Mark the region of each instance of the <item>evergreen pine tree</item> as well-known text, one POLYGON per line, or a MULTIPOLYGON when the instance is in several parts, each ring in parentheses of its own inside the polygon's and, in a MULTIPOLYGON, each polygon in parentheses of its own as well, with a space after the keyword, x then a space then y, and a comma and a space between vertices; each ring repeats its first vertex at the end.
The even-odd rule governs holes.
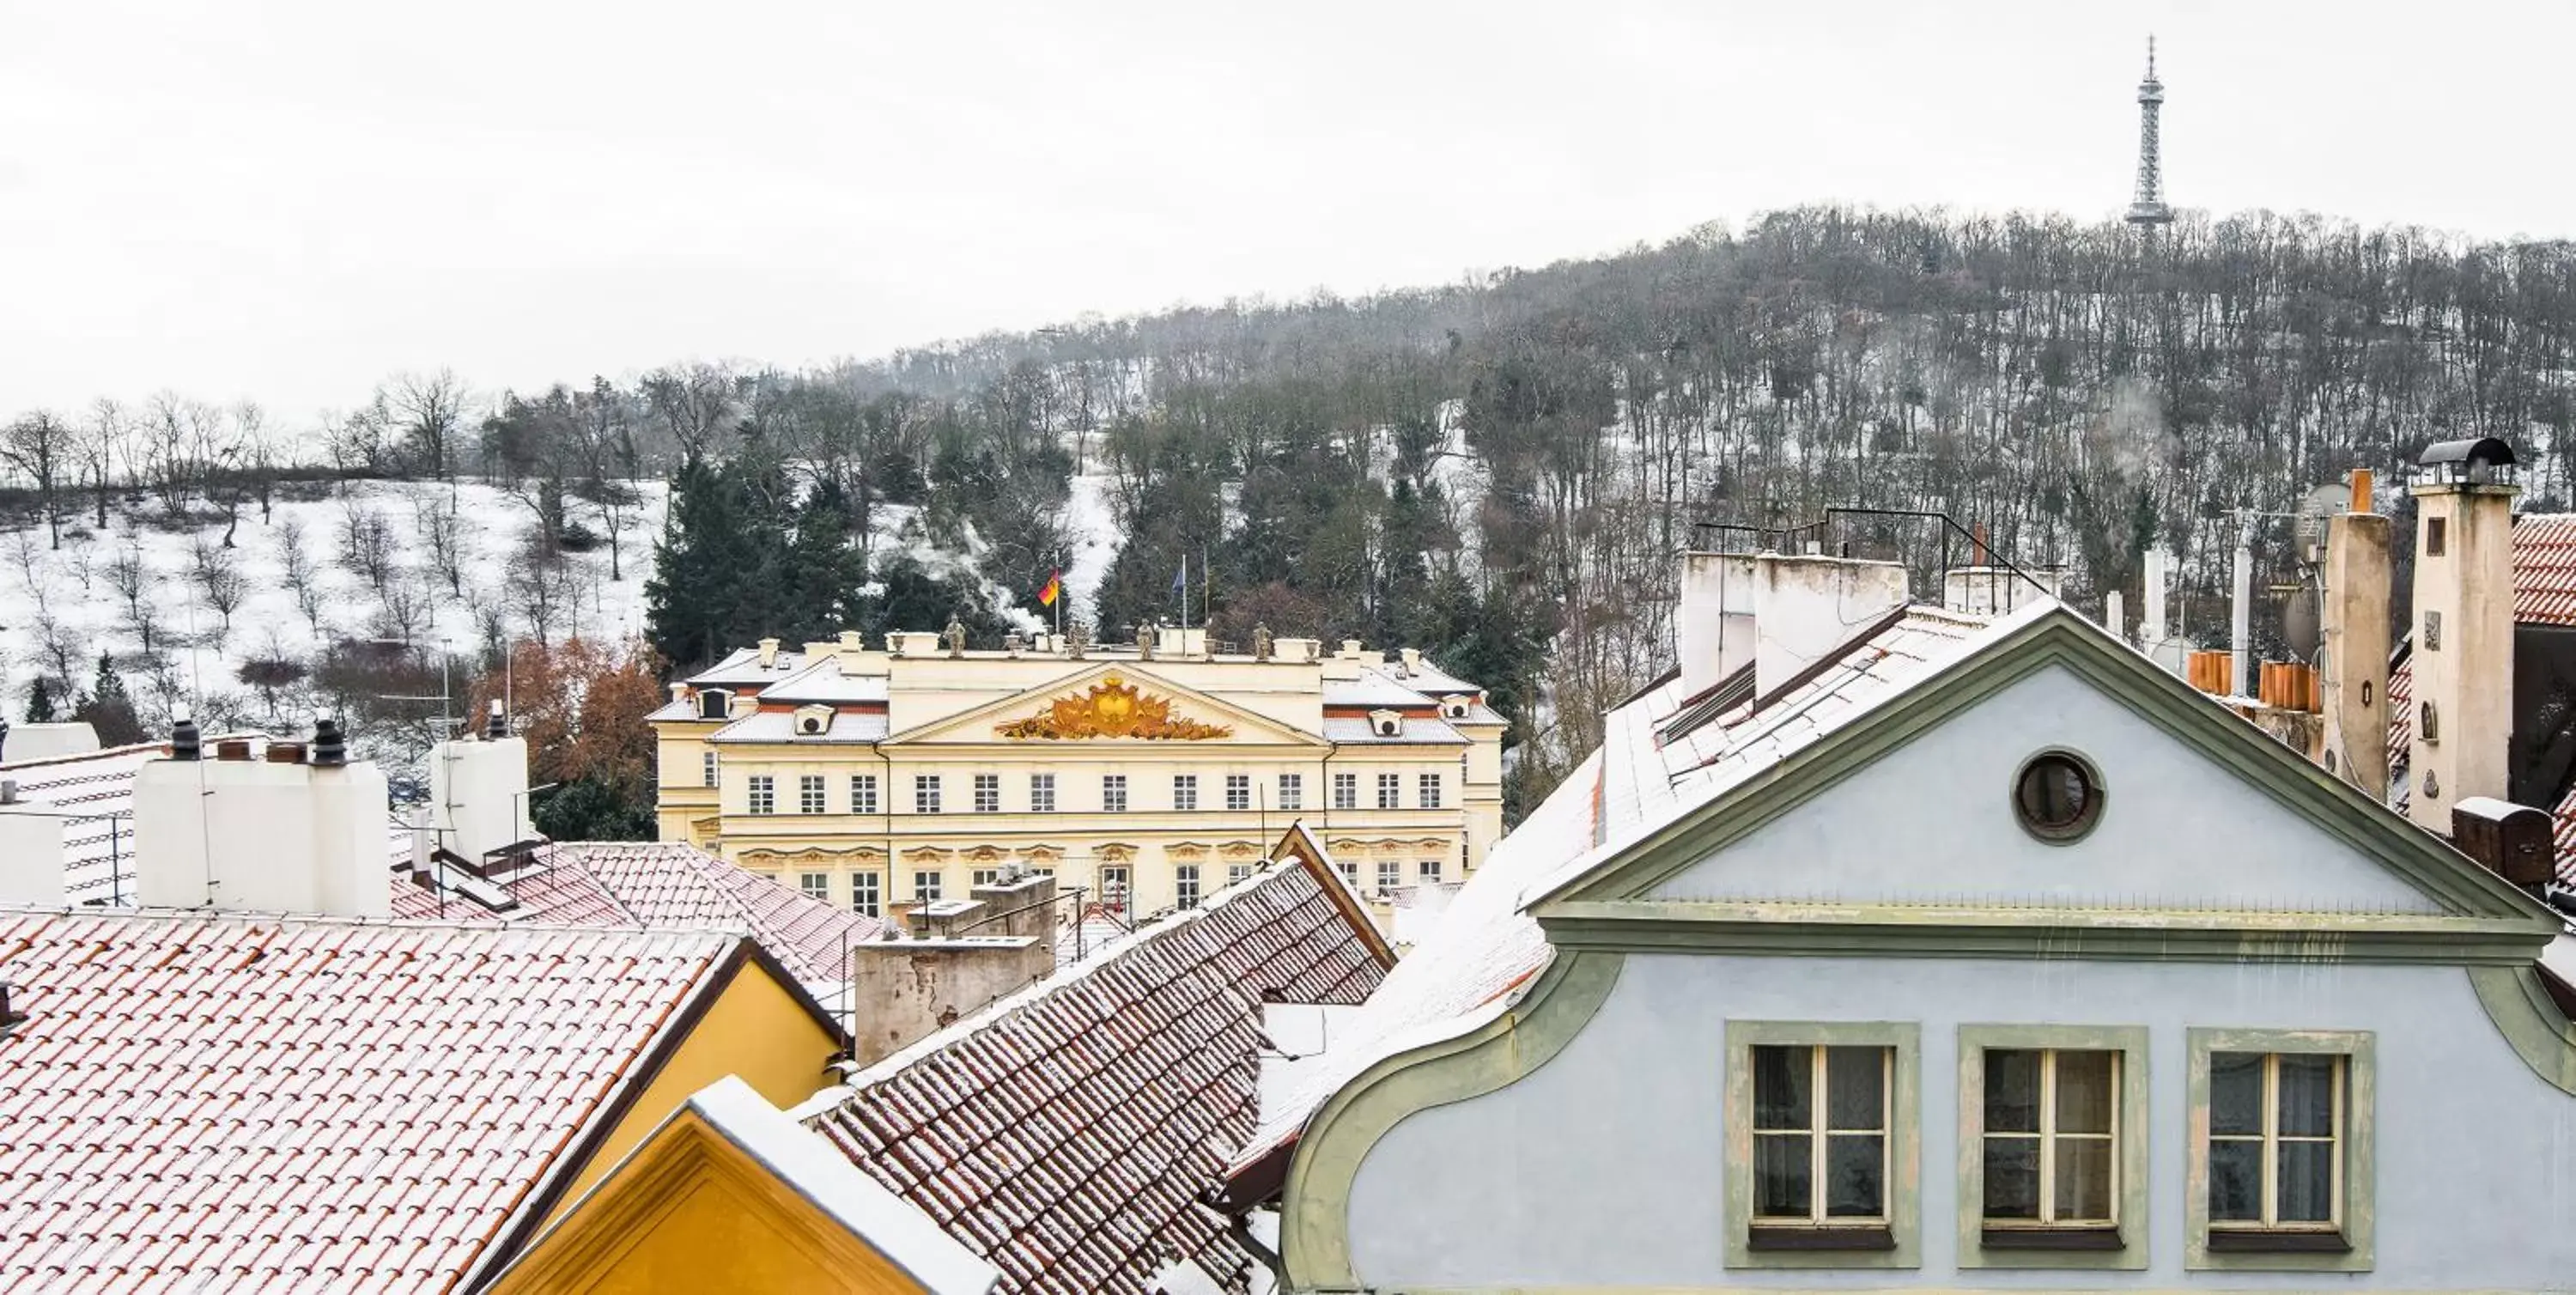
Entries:
POLYGON ((90 723, 102 747, 129 745, 144 741, 146 736, 121 677, 114 669, 111 656, 102 652, 92 693, 83 699, 72 715, 73 721, 90 723))
POLYGON ((742 520, 735 511, 736 495, 727 469, 694 455, 673 476, 663 530, 655 543, 655 570, 645 587, 647 636, 656 651, 682 673, 713 663, 734 645, 730 635, 739 601, 739 583, 756 574, 735 564, 742 520))
POLYGON ((57 718, 57 705, 51 680, 43 674, 38 674, 30 688, 24 717, 29 724, 54 723, 57 718))

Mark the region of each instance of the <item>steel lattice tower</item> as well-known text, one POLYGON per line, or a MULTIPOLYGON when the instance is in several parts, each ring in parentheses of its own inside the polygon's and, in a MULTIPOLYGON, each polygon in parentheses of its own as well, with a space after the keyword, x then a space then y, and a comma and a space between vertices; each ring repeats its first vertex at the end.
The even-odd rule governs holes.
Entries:
POLYGON ((2163 197, 2160 163, 2159 118, 2164 95, 2163 88, 2156 76, 2154 40, 2151 35, 2148 45, 2147 71, 2137 91, 2140 110, 2140 149, 2134 198, 2125 218, 2131 223, 2147 227, 2171 223, 2173 214, 2163 197))

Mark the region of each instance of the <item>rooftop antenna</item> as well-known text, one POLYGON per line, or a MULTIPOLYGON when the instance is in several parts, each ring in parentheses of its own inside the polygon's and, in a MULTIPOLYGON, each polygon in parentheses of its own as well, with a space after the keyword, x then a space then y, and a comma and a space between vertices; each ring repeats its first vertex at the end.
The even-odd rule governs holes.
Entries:
POLYGON ((2155 227, 2172 223, 2174 216, 2164 197, 2161 182, 2159 120, 2164 91, 2155 71, 2155 43, 2152 34, 2148 41, 2147 73, 2139 86, 2137 100, 2140 106, 2140 139, 2135 194, 2125 219, 2151 235, 2155 227))

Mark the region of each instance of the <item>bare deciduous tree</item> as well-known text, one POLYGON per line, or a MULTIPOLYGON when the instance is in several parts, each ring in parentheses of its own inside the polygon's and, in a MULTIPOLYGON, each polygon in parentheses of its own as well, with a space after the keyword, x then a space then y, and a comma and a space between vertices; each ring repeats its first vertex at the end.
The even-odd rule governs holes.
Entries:
POLYGON ((314 633, 320 635, 321 591, 313 557, 308 548, 304 526, 299 520, 291 517, 277 527, 277 533, 283 580, 314 633))
POLYGON ((248 583, 240 568, 236 552, 225 543, 211 543, 201 534, 192 541, 190 553, 190 578, 209 608, 219 615, 223 634, 229 635, 232 612, 238 609, 248 593, 248 583))
POLYGON ((48 411, 38 411, 19 418, 0 433, 0 458, 33 481, 41 514, 49 530, 51 548, 61 548, 62 487, 73 463, 73 434, 69 426, 48 411))
POLYGON ((343 568, 363 578, 381 596, 388 587, 393 572, 395 545, 390 527, 383 517, 361 501, 351 497, 344 501, 338 539, 338 561, 343 568))
POLYGON ((429 556, 431 569, 445 581, 452 598, 463 598, 464 569, 459 513, 453 504, 433 499, 415 501, 416 527, 429 556))
POLYGON ((396 377, 379 395, 379 404, 387 409, 414 470, 452 484, 458 438, 466 422, 467 391, 462 381, 451 371, 443 370, 431 375, 407 374, 396 377))

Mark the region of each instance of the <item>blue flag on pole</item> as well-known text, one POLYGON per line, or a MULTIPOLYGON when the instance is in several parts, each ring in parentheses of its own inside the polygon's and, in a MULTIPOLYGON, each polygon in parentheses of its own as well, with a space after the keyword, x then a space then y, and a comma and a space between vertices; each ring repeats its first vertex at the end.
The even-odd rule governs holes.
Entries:
POLYGON ((1172 594, 1179 595, 1185 592, 1187 572, 1186 561, 1176 574, 1171 585, 1172 594))

